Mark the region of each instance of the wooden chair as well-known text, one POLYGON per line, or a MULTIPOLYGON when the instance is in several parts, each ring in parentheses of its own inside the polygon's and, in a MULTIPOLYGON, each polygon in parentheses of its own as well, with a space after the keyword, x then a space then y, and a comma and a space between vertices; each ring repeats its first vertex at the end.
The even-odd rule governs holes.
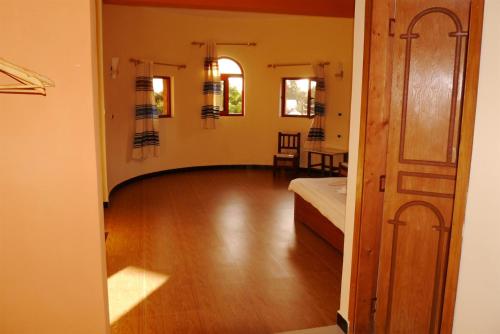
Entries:
POLYGON ((349 157, 348 153, 345 153, 344 156, 343 161, 339 163, 339 176, 343 177, 347 177, 348 175, 348 161, 349 157))
POLYGON ((348 163, 346 162, 340 162, 339 165, 339 176, 343 177, 347 177, 348 175, 348 163))
POLYGON ((298 174, 300 167, 300 146, 301 136, 300 132, 295 134, 293 134, 278 132, 278 153, 274 155, 273 164, 273 174, 279 169, 281 161, 282 162, 290 163, 291 167, 295 169, 298 174))

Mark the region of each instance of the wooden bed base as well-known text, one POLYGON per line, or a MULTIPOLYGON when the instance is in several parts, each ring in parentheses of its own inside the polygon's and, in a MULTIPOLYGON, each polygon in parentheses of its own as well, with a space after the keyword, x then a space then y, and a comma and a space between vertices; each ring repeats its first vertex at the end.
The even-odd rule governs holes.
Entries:
POLYGON ((319 236, 330 244, 341 253, 343 253, 344 237, 344 233, 325 217, 314 207, 310 203, 306 201, 299 195, 295 193, 294 216, 295 221, 303 224, 307 226, 319 236))

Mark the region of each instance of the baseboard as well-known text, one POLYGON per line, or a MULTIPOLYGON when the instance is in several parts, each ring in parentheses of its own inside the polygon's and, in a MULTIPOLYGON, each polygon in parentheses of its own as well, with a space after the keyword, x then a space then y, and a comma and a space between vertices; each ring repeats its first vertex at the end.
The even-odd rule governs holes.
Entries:
MULTIPOLYGON (((116 185, 111 189, 109 193, 109 197, 111 197, 111 194, 115 191, 126 185, 142 180, 158 176, 169 174, 174 174, 187 172, 209 170, 220 170, 241 169, 264 170, 268 170, 274 167, 271 165, 211 165, 209 166, 202 166, 186 167, 171 169, 149 173, 137 176, 126 180, 116 185)), ((109 205, 108 201, 105 205, 109 205)))
MULTIPOLYGON (((213 170, 225 170, 238 169, 261 170, 269 170, 273 169, 273 165, 260 165, 250 164, 248 165, 217 165, 203 166, 185 167, 166 170, 149 173, 137 176, 126 180, 116 185, 110 190, 108 198, 110 198, 112 193, 117 190, 129 184, 142 180, 154 177, 168 174, 172 174, 188 172, 194 171, 213 170)), ((310 173, 314 175, 317 175, 322 172, 317 170, 312 169, 310 172, 306 167, 300 167, 300 171, 310 173)), ((102 203, 104 208, 109 208, 110 204, 110 200, 102 203)))
POLYGON ((337 312, 337 325, 341 328, 343 332, 347 334, 348 332, 348 323, 346 319, 344 319, 344 318, 341 314, 337 312))

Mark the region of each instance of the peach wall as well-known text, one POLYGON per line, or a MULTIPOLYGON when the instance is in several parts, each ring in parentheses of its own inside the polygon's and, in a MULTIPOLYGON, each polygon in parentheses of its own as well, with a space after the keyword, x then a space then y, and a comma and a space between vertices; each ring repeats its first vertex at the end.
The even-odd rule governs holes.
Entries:
POLYGON ((354 0, 330 1, 332 0, 313 0, 309 1, 299 0, 240 0, 236 1, 232 0, 104 0, 104 3, 112 4, 152 6, 162 6, 184 8, 242 11, 292 14, 303 15, 329 16, 340 17, 348 17, 352 18, 354 15, 354 0))
POLYGON ((498 20, 500 13, 500 2, 495 0, 486 0, 484 25, 476 118, 472 162, 463 238, 463 243, 453 332, 458 334, 465 333, 500 333, 500 221, 498 209, 500 201, 500 140, 498 134, 500 123, 500 113, 498 99, 500 91, 498 80, 500 76, 500 27, 498 20))
POLYGON ((120 73, 117 79, 111 79, 108 72, 105 76, 108 170, 108 181, 110 189, 117 184, 134 176, 162 170, 190 166, 234 164, 249 164, 270 165, 275 151, 278 131, 300 131, 305 138, 310 124, 310 119, 279 118, 280 89, 281 76, 309 76, 313 74, 311 66, 273 69, 266 68, 268 63, 329 61, 334 65, 328 67, 327 80, 330 90, 328 95, 329 113, 327 117, 327 146, 347 149, 350 104, 353 19, 326 18, 264 14, 239 13, 104 5, 104 56, 105 68, 109 68, 111 57, 121 57, 120 73), (157 73, 174 76, 174 119, 160 119, 161 158, 140 162, 130 161, 129 157, 134 125, 134 66, 127 61, 131 57, 160 60, 187 64, 187 69, 158 68, 157 73), (191 46, 191 41, 209 39, 224 41, 253 41, 259 43, 256 48, 236 47, 219 47, 219 54, 232 57, 240 62, 245 72, 245 83, 246 115, 242 117, 226 117, 219 119, 217 130, 205 130, 201 129, 200 110, 203 101, 202 88, 204 48, 191 46), (345 76, 343 80, 333 77, 338 61, 344 64, 345 76))
POLYGON ((0 333, 13 334, 83 334, 108 332, 102 209, 99 183, 96 134, 96 100, 94 48, 94 0, 58 0, 36 1, 1 0, 0 10, 2 57, 43 74, 54 80, 57 87, 48 89, 47 96, 0 94, 0 151, 2 155, 0 172, 0 333))

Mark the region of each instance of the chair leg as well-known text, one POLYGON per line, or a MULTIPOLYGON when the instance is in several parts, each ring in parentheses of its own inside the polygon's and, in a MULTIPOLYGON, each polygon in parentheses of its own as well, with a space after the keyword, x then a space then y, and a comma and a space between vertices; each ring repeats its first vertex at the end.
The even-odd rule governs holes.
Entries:
POLYGON ((275 156, 273 159, 273 176, 277 175, 276 174, 277 166, 277 160, 275 156))

